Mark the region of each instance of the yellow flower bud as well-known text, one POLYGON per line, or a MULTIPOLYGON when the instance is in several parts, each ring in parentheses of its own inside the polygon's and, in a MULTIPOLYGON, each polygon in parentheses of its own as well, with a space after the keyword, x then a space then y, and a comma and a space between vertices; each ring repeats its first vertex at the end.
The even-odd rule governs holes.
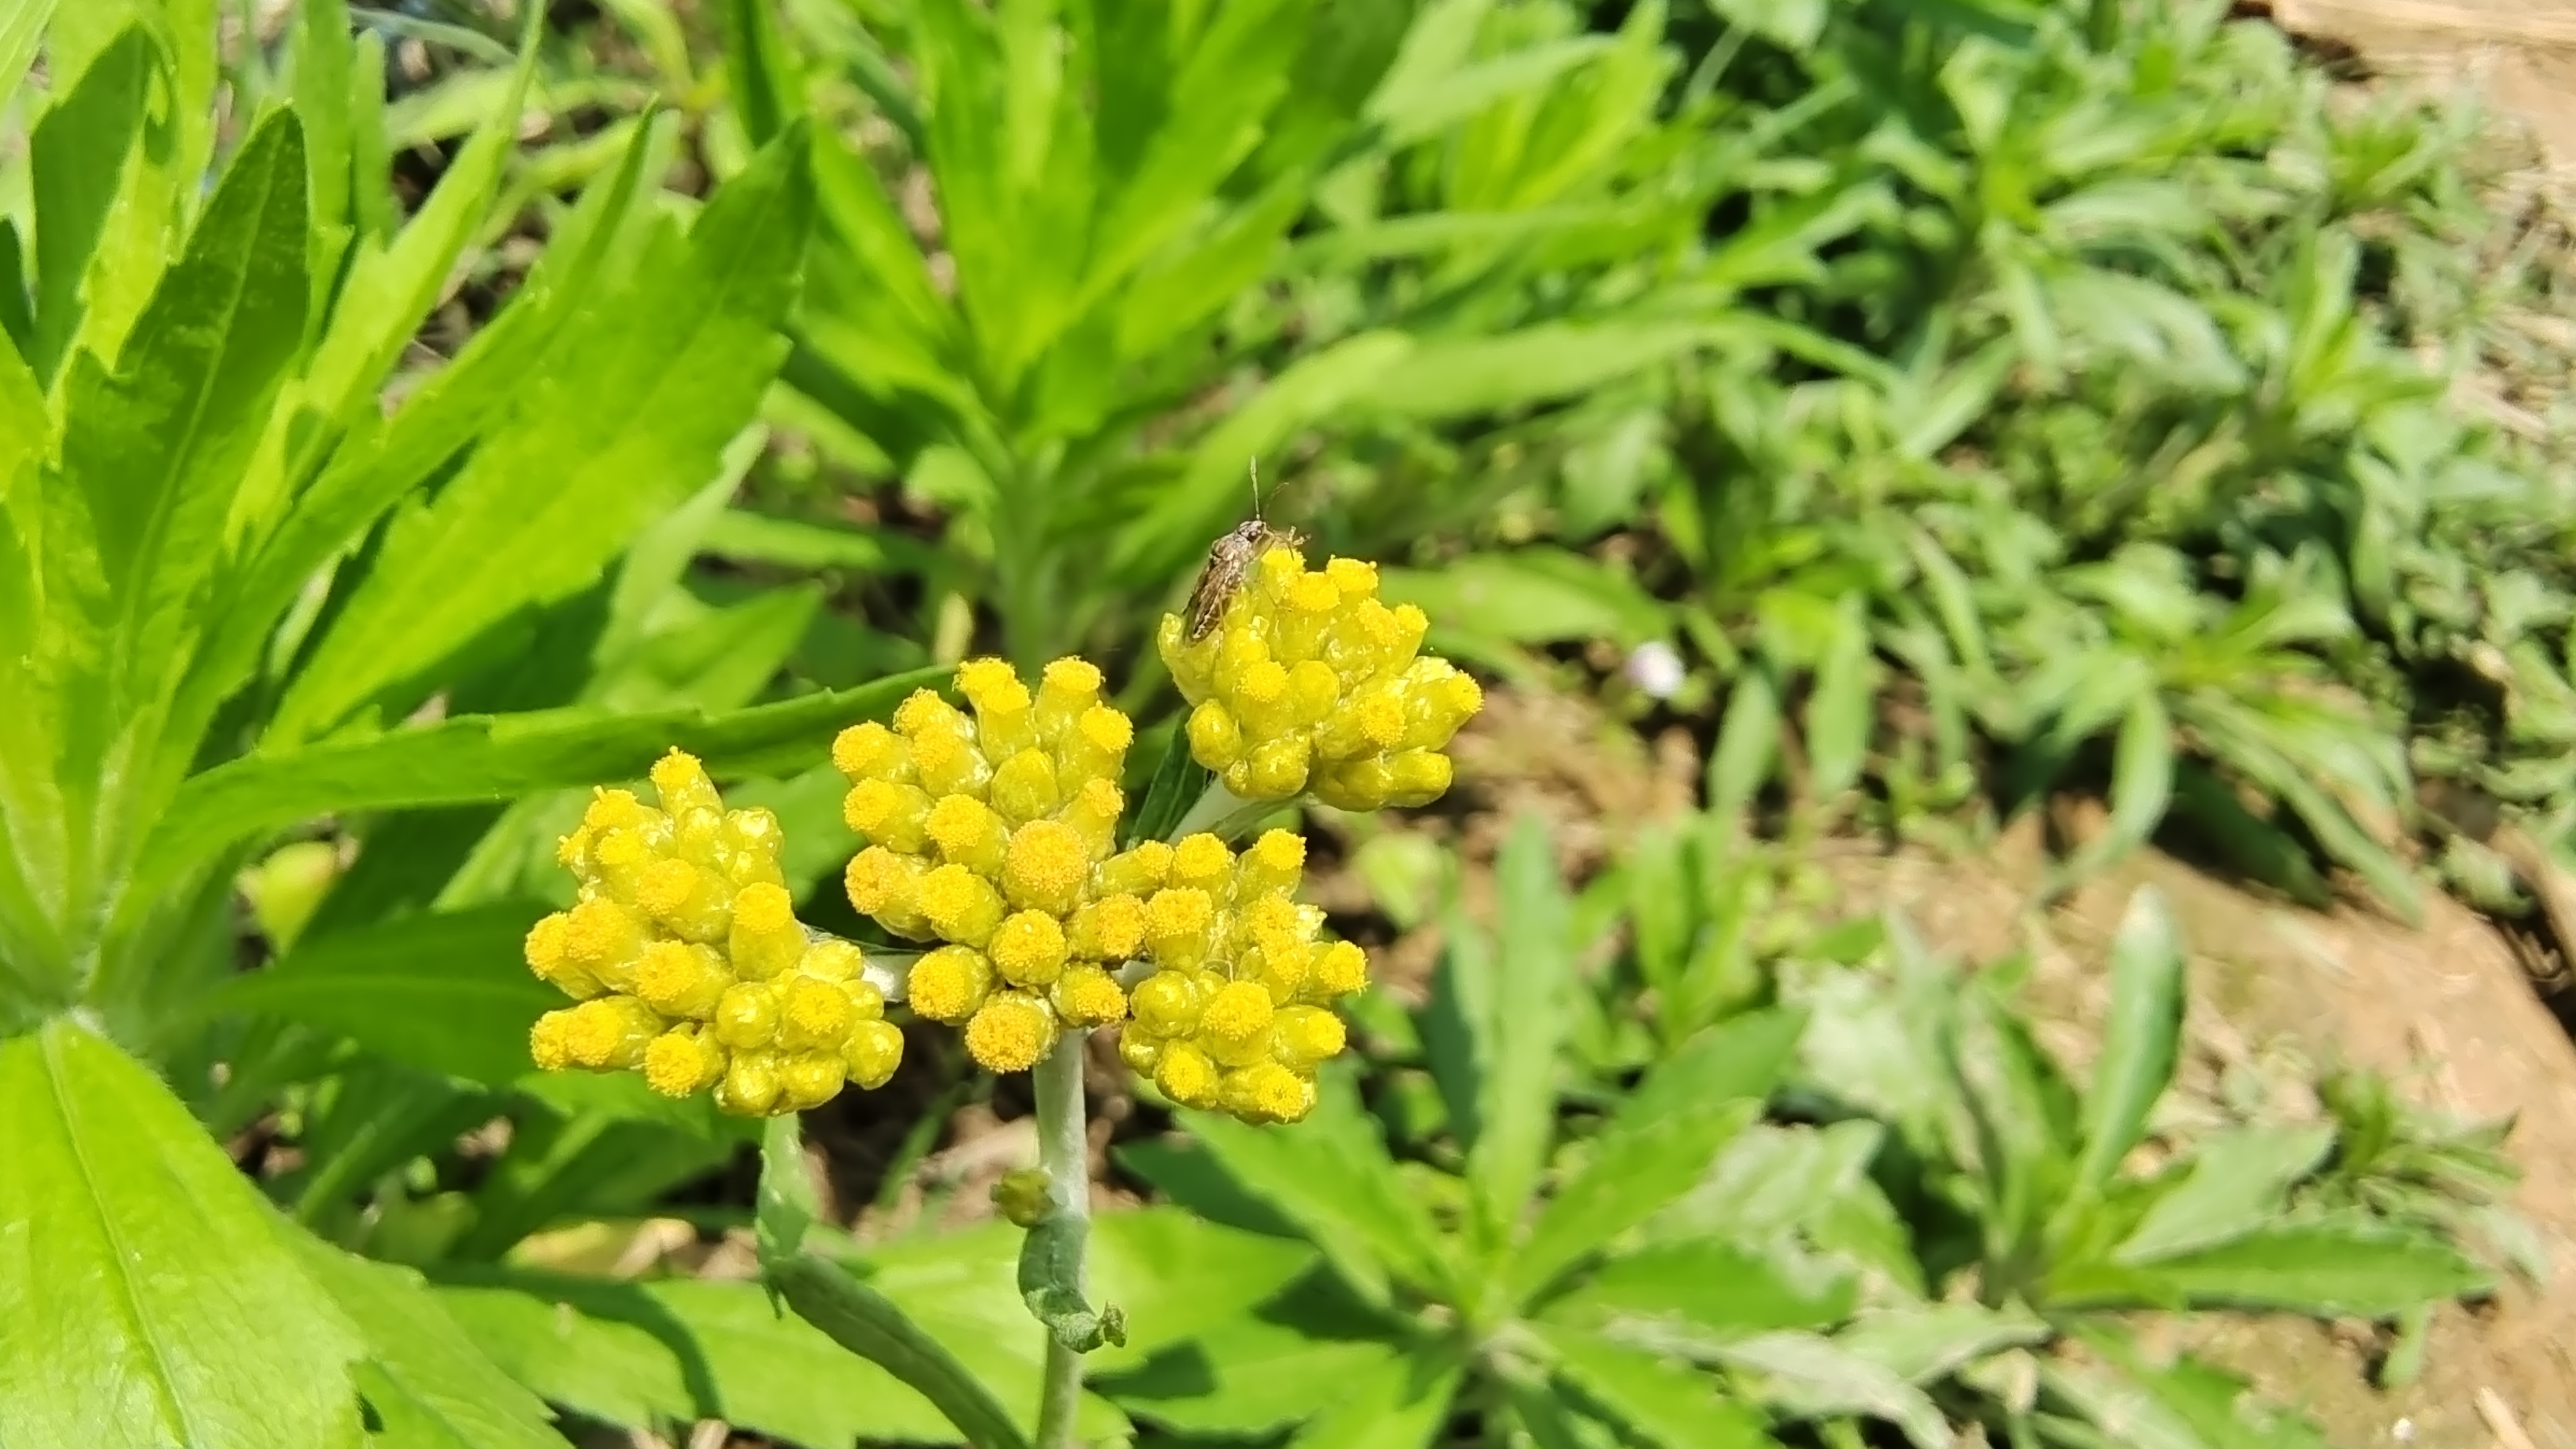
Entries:
POLYGON ((1348 941, 1330 943, 1314 960, 1307 995, 1310 1000, 1328 1001, 1358 990, 1367 984, 1366 958, 1360 947, 1348 941))
POLYGON ((656 1094, 673 1098, 686 1098, 713 1085, 725 1072, 729 1054, 709 1035, 693 1025, 681 1025, 655 1038, 647 1047, 642 1066, 645 1083, 656 1094))
POLYGON ((1016 827, 1049 815, 1061 807, 1063 796, 1054 759, 1042 749, 1029 748, 1010 755, 995 771, 989 789, 991 805, 1006 822, 1016 827))
POLYGON ((686 812, 702 810, 722 811, 721 801, 702 764, 694 757, 674 747, 651 768, 650 778, 659 796, 662 810, 675 818, 686 812))
POLYGON ((1107 778, 1088 780, 1075 791, 1058 817, 1081 841, 1087 859, 1094 861, 1106 858, 1115 847, 1118 822, 1124 813, 1125 799, 1123 792, 1107 778))
POLYGON ((959 865, 942 865, 922 877, 915 893, 918 910, 942 939, 981 948, 1002 919, 1005 903, 990 883, 959 865))
POLYGON ((859 781, 844 796, 843 814, 846 825, 871 843, 904 853, 919 852, 924 842, 927 818, 934 804, 931 797, 915 785, 871 778, 859 781))
POLYGON ((1347 1032, 1340 1018, 1331 1011, 1309 1005, 1290 1005, 1279 1008, 1273 1019, 1270 1046, 1274 1060, 1290 1068, 1310 1072, 1318 1064, 1339 1054, 1346 1046, 1347 1032))
POLYGON ((1039 820, 1023 826, 1011 834, 1001 872, 1003 888, 1013 905, 1061 914, 1072 909, 1090 872, 1090 859, 1082 838, 1073 827, 1058 821, 1039 820))
POLYGON ((978 745, 988 760, 999 760, 1036 744, 1031 694, 1007 662, 992 657, 963 662, 956 673, 958 688, 974 712, 978 745))
POLYGON ((1274 1062, 1261 1062, 1225 1073, 1220 1091, 1222 1109, 1241 1120, 1253 1124, 1288 1123, 1300 1120, 1311 1111, 1316 1094, 1311 1081, 1274 1062))
POLYGON ((1389 757, 1387 763, 1388 803, 1401 808, 1417 808, 1439 798, 1452 784, 1453 766, 1449 757, 1429 749, 1417 749, 1389 757))
POLYGON ((893 933, 911 939, 926 939, 932 932, 918 905, 919 889, 928 868, 920 859, 880 847, 871 847, 854 856, 845 872, 845 890, 853 907, 893 933))
POLYGON ((987 1071, 1003 1073, 1029 1070, 1053 1048, 1060 1029, 1051 1007, 1043 998, 1021 991, 996 991, 979 1008, 967 1025, 965 1040, 969 1056, 987 1071))
POLYGON ((797 961, 794 970, 820 980, 847 983, 856 982, 865 967, 863 951, 853 943, 835 938, 827 938, 808 945, 797 961))
POLYGON ((1379 586, 1378 570, 1374 564, 1365 561, 1340 557, 1328 559, 1324 574, 1336 587, 1343 601, 1349 603, 1374 597, 1379 586))
POLYGON ((922 1018, 959 1025, 975 1014, 993 987, 993 967, 978 951, 953 944, 927 953, 916 961, 907 975, 906 996, 913 1011, 922 1018))
POLYGON ((1186 735, 1193 758, 1205 768, 1221 772, 1241 758, 1244 750, 1243 730, 1223 702, 1212 698, 1201 701, 1186 718, 1186 735))
POLYGON ((798 975, 787 978, 780 986, 777 1046, 789 1052, 838 1052, 858 1018, 849 997, 838 984, 798 975))
POLYGON ((772 983, 738 983, 722 991, 711 1014, 712 1031, 718 1041, 738 1052, 769 1047, 776 1038, 780 1014, 780 996, 772 983))
POLYGON ((724 879, 681 858, 664 858, 645 868, 639 878, 635 902, 645 913, 670 932, 692 942, 711 943, 724 939, 729 926, 731 891, 724 879))
POLYGON ((735 981, 722 956, 707 946, 662 940, 645 948, 636 972, 635 994, 664 1017, 705 1020, 713 1011, 718 1000, 735 981))
POLYGON ((1083 713, 1099 703, 1103 678, 1097 667, 1077 658, 1061 658, 1044 666, 1035 706, 1038 737, 1043 744, 1053 747, 1074 730, 1083 713))
POLYGON ((1134 956, 1143 944, 1145 913, 1143 902, 1133 894, 1113 894, 1079 906, 1071 921, 1068 937, 1072 955, 1090 961, 1124 961, 1134 956))
POLYGON ((832 762, 838 771, 853 782, 872 778, 897 783, 911 783, 912 773, 908 746, 902 738, 880 723, 866 722, 844 729, 832 744, 832 762))
POLYGON ((1340 682, 1330 666, 1310 657, 1294 665, 1289 672, 1286 704, 1290 719, 1300 729, 1312 729, 1332 713, 1340 697, 1340 682))
POLYGON ((1094 889, 1102 895, 1121 894, 1144 895, 1167 883, 1173 866, 1173 847, 1158 841, 1146 841, 1104 860, 1094 874, 1094 889))
POLYGON ((1020 987, 1043 987, 1055 981, 1063 970, 1070 950, 1058 919, 1039 910, 1021 910, 1006 917, 994 933, 986 952, 1004 979, 1020 987))
POLYGON ((1163 1040, 1144 1033, 1131 1023, 1118 1037, 1118 1051, 1122 1062, 1135 1072, 1150 1079, 1156 1069, 1164 1045, 1163 1040))
POLYGON ((911 750, 919 786, 933 797, 954 794, 982 795, 989 779, 990 768, 980 751, 976 749, 960 718, 954 729, 943 727, 911 737, 911 750))
POLYGON ((842 1060, 848 1079, 864 1090, 874 1090, 885 1085, 900 1065, 904 1044, 901 1032, 891 1024, 880 1019, 857 1023, 843 1049, 842 1060))
POLYGON ((784 886, 785 880, 778 861, 783 847, 783 830, 774 813, 762 807, 732 810, 723 815, 716 843, 717 860, 728 881, 738 889, 758 884, 784 886))
POLYGON ((1287 800, 1307 788, 1312 750, 1308 737, 1300 733, 1264 741, 1223 774, 1229 789, 1246 800, 1287 800))
POLYGON ((1075 718, 1075 727, 1056 742, 1060 779, 1069 786, 1093 779, 1115 780, 1122 770, 1124 755, 1133 740, 1133 727, 1126 715, 1106 705, 1092 705, 1075 718))
POLYGON ((634 902, 642 873, 656 861, 651 839, 641 829, 618 829, 599 834, 591 848, 592 880, 601 894, 620 903, 634 902))
POLYGON ((666 1023, 642 1002, 623 994, 593 998, 570 1009, 560 1036, 564 1053, 572 1064, 594 1070, 617 1070, 638 1066, 650 1041, 664 1030, 666 1023))
POLYGON ((740 1116, 770 1115, 778 1105, 783 1089, 779 1055, 773 1051, 737 1051, 731 1054, 724 1074, 715 1086, 715 1099, 721 1111, 740 1116))
POLYGON ((578 903, 567 913, 561 942, 567 970, 577 970, 612 990, 632 989, 635 964, 644 942, 644 924, 625 908, 609 899, 595 898, 578 903))
POLYGON ((1395 782, 1385 756, 1371 756, 1332 765, 1316 773, 1312 782, 1314 795, 1321 802, 1334 808, 1358 812, 1383 809, 1395 792, 1395 782))
POLYGON ((1145 907, 1145 941, 1164 967, 1184 969, 1197 966, 1208 953, 1207 933, 1213 920, 1213 905, 1206 891, 1183 888, 1166 888, 1149 897, 1145 907))
POLYGON ((817 978, 831 981, 849 1000, 854 1018, 858 1023, 882 1019, 886 1002, 881 990, 863 977, 843 978, 817 978))
POLYGON ((1226 985, 1209 1000, 1200 1015, 1200 1035, 1230 1044, 1247 1043, 1267 1037, 1273 1018, 1273 1006, 1267 991, 1256 982, 1238 981, 1226 985))
POLYGON ((1406 728, 1397 748, 1407 751, 1437 750, 1446 746, 1461 726, 1481 708, 1482 692, 1476 681, 1444 660, 1423 658, 1409 667, 1399 682, 1407 704, 1406 728))
POLYGON ((736 893, 726 949, 735 972, 745 979, 766 980, 792 968, 806 951, 806 934, 794 915, 792 898, 781 885, 754 884, 736 893))
POLYGON ((1305 837, 1283 829, 1267 830, 1240 854, 1236 875, 1236 900, 1246 903, 1256 896, 1292 893, 1300 884, 1306 851, 1305 837))
POLYGON ((568 943, 570 933, 569 918, 565 913, 554 913, 541 918, 530 930, 524 942, 525 959, 536 976, 577 999, 599 995, 605 987, 571 956, 568 943))
POLYGON ((772 1110, 778 1112, 811 1110, 822 1105, 838 1094, 845 1082, 846 1068, 836 1043, 833 1051, 801 1053, 787 1057, 779 1067, 780 1094, 772 1110))
POLYGON ((586 824, 559 838, 556 846, 555 855, 558 864, 577 879, 586 880, 592 876, 595 869, 591 856, 594 834, 586 824))
POLYGON ((1137 984, 1130 997, 1130 1010, 1137 1025, 1156 1037, 1186 1036, 1197 1029, 1201 1001, 1186 971, 1166 969, 1156 972, 1137 984))
POLYGON ((1167 1098, 1183 1106, 1205 1109, 1217 1106, 1221 1089, 1218 1068, 1205 1052, 1185 1041, 1170 1041, 1163 1046, 1153 1071, 1153 1083, 1167 1098))
POLYGON ((1383 753, 1396 747, 1405 737, 1408 717, 1406 699, 1390 684, 1368 686, 1343 703, 1326 718, 1316 734, 1317 749, 1327 760, 1342 761, 1383 753))
POLYGON ((1122 1019, 1126 1011, 1126 997, 1115 978, 1101 967, 1084 965, 1065 969, 1054 983, 1048 997, 1060 1018, 1076 1026, 1097 1027, 1122 1019))
POLYGON ((983 802, 969 795, 953 794, 941 798, 932 806, 924 825, 925 835, 937 846, 944 861, 992 878, 1000 872, 1009 835, 1000 816, 983 802))
POLYGON ((612 832, 637 830, 648 824, 653 814, 632 792, 622 789, 596 788, 583 816, 583 826, 596 837, 612 832))
POLYGON ((533 1023, 530 1030, 530 1056, 535 1065, 544 1071, 561 1071, 572 1065, 569 1037, 573 1008, 546 1011, 533 1023))

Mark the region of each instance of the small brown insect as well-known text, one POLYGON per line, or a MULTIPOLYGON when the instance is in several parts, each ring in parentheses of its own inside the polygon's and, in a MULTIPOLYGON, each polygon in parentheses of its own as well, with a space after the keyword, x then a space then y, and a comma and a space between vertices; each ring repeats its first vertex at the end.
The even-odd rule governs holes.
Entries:
POLYGON ((1214 541, 1188 601, 1186 638, 1191 643, 1201 640, 1220 623, 1228 606, 1245 583, 1254 564, 1273 547, 1301 548, 1306 539, 1295 530, 1271 528, 1260 516, 1257 464, 1252 474, 1254 516, 1214 541))

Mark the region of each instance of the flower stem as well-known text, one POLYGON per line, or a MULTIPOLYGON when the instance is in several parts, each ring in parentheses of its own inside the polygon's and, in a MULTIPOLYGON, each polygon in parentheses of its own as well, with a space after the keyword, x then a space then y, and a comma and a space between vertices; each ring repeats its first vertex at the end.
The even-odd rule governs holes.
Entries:
MULTIPOLYGON (((1032 1073, 1041 1165, 1049 1180, 1056 1224, 1072 1264, 1074 1292, 1087 1301, 1087 1240, 1090 1212, 1084 1073, 1087 1031, 1068 1030, 1032 1073)), ((1047 1337, 1041 1400, 1035 1449, 1068 1449, 1073 1443, 1082 1385, 1082 1356, 1051 1331, 1047 1337)))

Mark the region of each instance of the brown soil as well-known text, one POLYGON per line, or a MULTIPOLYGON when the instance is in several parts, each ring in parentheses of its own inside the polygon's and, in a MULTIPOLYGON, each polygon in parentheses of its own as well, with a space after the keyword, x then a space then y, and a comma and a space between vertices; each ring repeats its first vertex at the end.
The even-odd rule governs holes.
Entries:
POLYGON ((2526 125, 2560 174, 2576 167, 2576 5, 2566 0, 2272 0, 2263 7, 2287 31, 2337 49, 2349 49, 2373 70, 2417 77, 2434 85, 2472 85, 2496 111, 2526 125))

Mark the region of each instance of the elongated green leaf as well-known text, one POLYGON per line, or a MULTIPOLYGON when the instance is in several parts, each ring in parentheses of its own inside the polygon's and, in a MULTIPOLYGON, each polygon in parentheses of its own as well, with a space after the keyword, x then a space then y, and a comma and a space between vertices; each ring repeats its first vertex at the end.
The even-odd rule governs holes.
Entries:
POLYGON ((1381 593, 1391 603, 1414 602, 1435 621, 1471 621, 1477 632, 1523 644, 1604 639, 1629 647, 1668 635, 1666 608, 1631 580, 1584 556, 1543 546, 1504 553, 1475 553, 1434 572, 1391 568, 1381 570, 1381 593))
POLYGON ((115 610, 116 714, 158 702, 198 627, 195 604, 219 554, 223 524, 287 362, 299 346, 307 297, 306 168, 301 131, 291 112, 274 112, 260 122, 224 174, 179 263, 161 281, 111 372, 86 353, 73 358, 64 389, 63 484, 81 491, 95 529, 100 566, 115 610))
POLYGON ((2007 1348, 2036 1346, 2050 1337, 2050 1326, 2027 1309, 1996 1310, 1969 1303, 1936 1303, 1865 1313, 1834 1337, 1843 1350, 1883 1366, 1906 1381, 1921 1384, 1949 1374, 1981 1358, 2007 1348))
POLYGON ((2075 1183, 2079 1192, 2099 1192, 2107 1186, 2144 1131, 2150 1112, 2171 1081, 2179 1048, 2184 988, 2184 950, 2161 894, 2146 886, 2131 897, 2115 936, 2111 954, 2111 1004, 2103 1045, 2085 1107, 2075 1183))
POLYGON ((636 282, 579 338, 573 353, 527 388, 511 425, 485 443, 431 503, 396 517, 374 566, 280 707, 273 729, 288 739, 308 736, 385 692, 411 682, 516 610, 586 587, 632 535, 714 475, 722 449, 748 421, 785 348, 773 329, 791 298, 812 209, 801 130, 774 144, 701 213, 685 241, 660 233, 636 282))
POLYGON ((2135 1265, 2217 1244, 2279 1217, 2290 1188, 2318 1166, 2334 1143, 2333 1128, 2257 1125, 2216 1134, 2196 1144, 2189 1175, 2182 1184, 2159 1198, 2113 1253, 2119 1263, 2135 1265))
POLYGON ((1602 1135, 1583 1170, 1545 1205, 1526 1242, 1511 1254, 1505 1266, 1506 1292, 1518 1302, 1544 1290, 1561 1272, 1651 1216, 1698 1180, 1723 1142, 1750 1122, 1759 1106, 1741 1101, 1729 1105, 1703 1104, 1681 1114, 1659 1113, 1651 1120, 1631 1120, 1636 1114, 1623 1112, 1602 1135))
POLYGON ((1566 1029, 1565 993, 1573 976, 1567 894, 1559 878, 1553 843, 1543 817, 1528 812, 1516 822, 1496 861, 1498 915, 1491 954, 1452 953, 1443 964, 1442 986, 1467 1025, 1475 1075, 1472 1116, 1458 1123, 1468 1158, 1466 1176, 1475 1196, 1489 1254, 1504 1251, 1537 1187, 1554 1139, 1557 1057, 1566 1029), (1480 982, 1467 977, 1489 960, 1491 976, 1480 982))
POLYGON ((1717 1357, 1726 1365, 1760 1376, 1762 1399, 1775 1411, 1803 1419, 1842 1414, 1866 1415, 1897 1425, 1915 1449, 1949 1449, 1953 1441, 1946 1418, 1930 1396, 1884 1366, 1847 1350, 1835 1340, 1811 1333, 1783 1332, 1765 1334, 1723 1347, 1717 1357))
POLYGON ((1714 1379, 1577 1329, 1544 1327, 1539 1334, 1553 1356, 1559 1379, 1657 1449, 1762 1449, 1775 1443, 1763 1429, 1760 1417, 1739 1405, 1721 1398, 1714 1379))
POLYGON ((520 957, 523 937, 545 908, 532 904, 506 904, 468 911, 402 918, 380 926, 304 941, 275 966, 228 980, 209 1003, 210 1010, 272 1014, 338 1032, 399 1061, 492 1086, 504 1086, 531 1071, 526 1042, 529 1027, 540 1013, 566 1004, 560 994, 532 977, 520 957))
POLYGON ((889 713, 911 690, 939 683, 946 671, 922 670, 844 691, 814 695, 714 716, 691 710, 618 718, 587 707, 501 716, 465 716, 415 728, 247 756, 192 778, 159 822, 136 877, 147 884, 182 873, 238 840, 330 810, 408 807, 506 799, 532 791, 638 778, 654 759, 674 746, 700 755, 714 771, 785 772, 822 754, 839 727, 889 713))
POLYGON ((1190 1114, 1187 1120, 1193 1134, 1233 1181, 1295 1224, 1362 1295, 1384 1301, 1390 1275, 1425 1291, 1445 1287, 1449 1274, 1439 1236, 1427 1212, 1404 1190, 1375 1127, 1346 1082, 1328 1073, 1315 1113, 1293 1128, 1252 1128, 1212 1114, 1190 1114))
POLYGON ((1779 693, 1767 670, 1756 666, 1739 675, 1730 693, 1717 740, 1710 757, 1706 785, 1707 808, 1712 818, 1737 822, 1771 776, 1778 745, 1780 725, 1779 693))
MULTIPOLYGON (((38 378, 50 381, 65 363, 103 291, 149 289, 165 259, 158 209, 139 199, 152 188, 136 151, 148 143, 167 147, 167 120, 157 120, 145 98, 155 83, 167 80, 168 59, 149 27, 136 23, 84 58, 74 55, 58 33, 49 58, 61 99, 39 118, 30 138, 30 184, 42 234, 38 239, 33 281, 34 330, 27 358, 38 378)), ((102 327, 102 342, 115 337, 102 327)))
POLYGON ((2086 844, 2061 874, 2066 881, 2080 880, 2115 862, 2151 836, 2172 800, 2175 754, 2172 724, 2161 700, 2153 691, 2140 694, 2124 716, 2115 747, 2110 828, 2086 844))
POLYGON ((1438 1350, 1418 1350, 1411 1354, 1383 1357, 1364 1364, 1334 1384, 1323 1409, 1287 1442, 1287 1449, 1430 1449, 1448 1419, 1462 1367, 1438 1350))
POLYGON ((1806 732, 1811 764, 1811 788, 1818 803, 1832 803, 1858 782, 1875 718, 1874 665, 1865 600, 1858 592, 1848 592, 1836 601, 1831 636, 1818 665, 1815 687, 1809 701, 1806 732))
POLYGON ((151 1071, 80 1026, 59 1019, 0 1046, 0 1135, 10 1143, 10 1170, 0 1174, 0 1418, 16 1440, 45 1445, 186 1444, 196 1449, 265 1449, 288 1444, 354 1449, 361 1439, 357 1403, 342 1366, 366 1352, 356 1327, 312 1281, 280 1237, 283 1222, 151 1071))
POLYGON ((1722 335, 1704 324, 1660 323, 1542 324, 1498 336, 1424 342, 1371 388, 1364 401, 1371 409, 1402 417, 1428 420, 1504 411, 1579 394, 1658 364, 1722 335))
POLYGON ((2370 1318, 2388 1317, 2430 1303, 2483 1292, 2493 1285, 2491 1275, 2450 1245, 2422 1233, 2388 1226, 2358 1216, 2323 1220, 2274 1223, 2202 1249, 2162 1259, 2140 1270, 2154 1281, 2196 1302, 2370 1318))
POLYGON ((15 94, 35 55, 40 38, 57 0, 6 0, 0 6, 0 95, 15 94))
POLYGON ((1635 1345, 1703 1356, 1713 1347, 1767 1331, 1828 1327, 1850 1314, 1858 1298, 1859 1282, 1845 1266, 1783 1247, 1755 1250, 1705 1239, 1657 1244, 1612 1258, 1579 1287, 1545 1308, 1547 1322, 1589 1329, 1635 1345))
POLYGON ((358 1258, 298 1233, 293 1244, 303 1267, 339 1305, 366 1340, 367 1358, 358 1365, 357 1388, 382 1426, 369 1439, 379 1449, 565 1449, 566 1441, 549 1427, 550 1414, 544 1404, 478 1350, 413 1271, 358 1258))

